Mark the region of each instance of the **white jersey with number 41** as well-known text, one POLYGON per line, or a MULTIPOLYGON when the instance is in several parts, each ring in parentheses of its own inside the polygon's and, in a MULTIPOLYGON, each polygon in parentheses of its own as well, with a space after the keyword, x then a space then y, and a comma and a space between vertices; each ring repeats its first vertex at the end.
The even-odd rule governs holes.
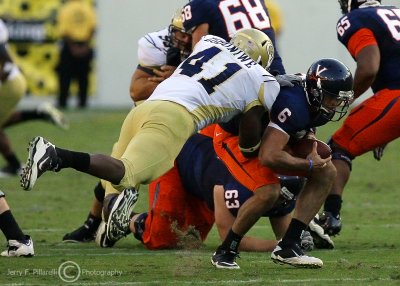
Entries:
POLYGON ((171 77, 159 84, 148 100, 165 100, 175 102, 187 108, 194 116, 198 130, 203 128, 210 124, 220 122, 226 122, 239 113, 245 112, 255 105, 263 105, 268 111, 278 95, 280 88, 274 77, 242 51, 223 39, 215 36, 207 35, 200 40, 195 47, 193 52, 177 69, 171 77))

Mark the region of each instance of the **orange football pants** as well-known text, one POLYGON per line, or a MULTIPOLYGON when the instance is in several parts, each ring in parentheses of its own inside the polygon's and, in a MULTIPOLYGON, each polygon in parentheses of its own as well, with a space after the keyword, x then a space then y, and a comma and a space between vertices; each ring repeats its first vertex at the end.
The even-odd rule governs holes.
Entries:
POLYGON ((209 209, 204 201, 197 197, 185 191, 181 183, 178 171, 175 165, 169 172, 152 182, 149 186, 149 211, 146 219, 144 232, 142 237, 145 247, 152 250, 176 248, 180 242, 180 238, 190 227, 194 227, 199 233, 202 241, 205 240, 214 222, 214 213, 209 209))
POLYGON ((270 184, 279 184, 279 179, 273 170, 267 167, 261 165, 261 164, 257 157, 253 158, 245 158, 239 148, 239 138, 226 131, 218 125, 216 125, 213 142, 215 151, 218 157, 222 160, 236 180, 249 189, 249 190, 254 191, 260 187, 270 184))
POLYGON ((390 90, 386 89, 380 91, 368 99, 352 110, 344 122, 340 129, 335 132, 332 138, 335 143, 355 157, 363 154, 400 137, 400 90, 390 90))

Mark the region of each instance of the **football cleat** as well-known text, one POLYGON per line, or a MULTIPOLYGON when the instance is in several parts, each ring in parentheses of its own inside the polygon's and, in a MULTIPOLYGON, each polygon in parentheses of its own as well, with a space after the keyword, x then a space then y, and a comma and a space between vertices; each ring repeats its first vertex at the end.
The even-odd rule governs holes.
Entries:
POLYGON ((88 229, 89 228, 85 225, 82 225, 77 229, 70 233, 65 234, 63 238, 63 242, 77 242, 75 243, 83 242, 81 243, 93 241, 95 238, 96 233, 88 229))
POLYGON ((135 188, 123 190, 118 196, 113 205, 108 218, 106 234, 108 239, 112 241, 117 241, 128 234, 130 231, 129 226, 131 218, 131 211, 138 199, 138 192, 135 188))
POLYGON ((275 263, 280 264, 287 264, 295 267, 308 268, 321 268, 323 265, 323 261, 317 258, 305 255, 298 244, 296 243, 289 246, 284 246, 281 240, 271 254, 271 258, 275 263))
POLYGON ((317 214, 313 220, 316 224, 320 225, 324 230, 324 233, 329 235, 332 236, 338 235, 340 233, 342 226, 340 215, 334 216, 331 212, 325 211, 320 214, 317 214))
POLYGON ((238 253, 233 251, 225 250, 218 248, 216 252, 212 255, 211 260, 212 265, 219 269, 240 269, 240 266, 235 262, 236 258, 240 256, 239 255, 238 253))
POLYGON ((8 243, 8 249, 7 249, 2 252, 1 251, 1 256, 6 257, 30 257, 34 256, 34 253, 33 242, 30 236, 26 235, 24 240, 9 240, 8 243))
POLYGON ((97 231, 95 241, 97 245, 103 248, 109 248, 114 246, 114 244, 118 241, 108 239, 107 234, 107 224, 103 221, 102 221, 97 231))
POLYGON ((63 113, 51 104, 47 102, 46 102, 42 104, 37 108, 37 112, 45 115, 48 121, 49 121, 58 127, 65 130, 69 129, 69 124, 63 113))
POLYGON ((334 243, 328 234, 325 234, 324 229, 313 220, 309 223, 308 229, 312 237, 314 242, 314 246, 319 249, 333 249, 334 247, 334 243))
POLYGON ((44 172, 49 171, 56 171, 58 166, 59 159, 56 152, 54 145, 42 137, 38 136, 33 139, 29 144, 28 151, 28 159, 26 165, 23 169, 21 174, 21 178, 20 182, 23 189, 28 191, 32 189, 36 181, 44 172))

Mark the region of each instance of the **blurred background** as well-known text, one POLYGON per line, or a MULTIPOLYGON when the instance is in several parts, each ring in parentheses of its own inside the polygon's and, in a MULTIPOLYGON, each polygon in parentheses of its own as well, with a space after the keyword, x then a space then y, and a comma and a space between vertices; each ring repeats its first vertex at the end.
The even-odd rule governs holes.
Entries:
MULTIPOLYGON (((94 7, 97 14, 97 26, 94 40, 95 54, 89 87, 90 99, 89 107, 108 107, 113 108, 131 106, 132 102, 129 96, 129 85, 131 76, 137 65, 137 40, 148 32, 159 30, 169 25, 170 19, 176 8, 183 6, 188 1, 180 0, 173 1, 157 0, 150 1, 140 0, 86 0, 94 7)), ((5 21, 10 33, 10 48, 17 63, 23 71, 29 83, 29 94, 21 101, 21 106, 30 106, 50 97, 55 100, 57 89, 57 79, 54 71, 58 58, 58 37, 56 31, 57 11, 65 1, 59 0, 0 0, 0 17, 5 21)), ((276 0, 282 14, 282 29, 278 41, 278 46, 288 73, 305 72, 310 64, 315 60, 322 57, 333 57, 345 62, 354 72, 355 64, 345 49, 336 39, 336 23, 341 15, 338 2, 334 0, 305 0, 301 1, 285 0, 276 0)), ((382 0, 383 4, 397 4, 395 0, 382 0)), ((77 88, 73 84, 72 95, 77 88)))

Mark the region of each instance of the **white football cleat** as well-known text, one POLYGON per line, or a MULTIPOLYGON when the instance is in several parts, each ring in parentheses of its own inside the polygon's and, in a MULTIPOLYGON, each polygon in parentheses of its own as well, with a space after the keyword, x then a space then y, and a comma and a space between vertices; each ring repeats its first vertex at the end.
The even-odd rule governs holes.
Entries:
POLYGON ((282 246, 282 242, 280 241, 271 254, 271 258, 275 263, 282 264, 287 264, 295 267, 308 268, 321 268, 323 265, 323 261, 317 258, 310 256, 305 255, 301 249, 298 244, 296 244, 289 246, 282 246))
POLYGON ((33 242, 30 236, 27 235, 25 240, 9 240, 8 243, 8 249, 4 250, 5 251, 1 252, 1 256, 6 257, 30 257, 34 256, 34 251, 33 242))
POLYGON ((334 243, 329 235, 324 233, 324 229, 318 224, 313 220, 310 221, 308 228, 310 233, 313 238, 315 247, 319 249, 333 249, 334 247, 334 243))
POLYGON ((41 104, 37 109, 38 112, 45 114, 49 121, 51 122, 58 127, 65 130, 69 129, 69 124, 63 113, 51 104, 47 102, 41 104))

